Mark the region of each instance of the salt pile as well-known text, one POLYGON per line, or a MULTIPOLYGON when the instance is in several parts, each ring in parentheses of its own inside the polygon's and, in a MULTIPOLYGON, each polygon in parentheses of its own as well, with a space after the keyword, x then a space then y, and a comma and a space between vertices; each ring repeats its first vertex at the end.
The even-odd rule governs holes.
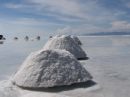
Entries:
POLYGON ((72 36, 61 35, 63 36, 56 36, 50 39, 49 40, 45 45, 43 49, 45 50, 50 49, 57 49, 66 50, 73 54, 77 59, 87 59, 87 55, 86 54, 83 50, 71 37, 72 36))
MULTIPOLYGON (((18 71, 14 76, 13 81, 13 83, 20 87, 26 88, 30 88, 35 89, 45 87, 43 88, 50 87, 66 85, 70 85, 76 83, 85 82, 92 79, 92 77, 86 70, 77 60, 72 54, 67 51, 63 50, 58 50, 54 49, 56 50, 42 50, 32 53, 31 54, 25 61, 22 65, 18 71)), ((64 37, 67 38, 69 37, 64 37)))

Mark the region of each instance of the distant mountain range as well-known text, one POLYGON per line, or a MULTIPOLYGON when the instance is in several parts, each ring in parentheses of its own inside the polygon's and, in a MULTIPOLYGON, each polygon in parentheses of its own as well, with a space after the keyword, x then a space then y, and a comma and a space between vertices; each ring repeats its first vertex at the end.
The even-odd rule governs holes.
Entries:
POLYGON ((111 35, 130 35, 130 32, 98 32, 96 33, 90 33, 84 34, 82 35, 89 36, 98 36, 111 35))

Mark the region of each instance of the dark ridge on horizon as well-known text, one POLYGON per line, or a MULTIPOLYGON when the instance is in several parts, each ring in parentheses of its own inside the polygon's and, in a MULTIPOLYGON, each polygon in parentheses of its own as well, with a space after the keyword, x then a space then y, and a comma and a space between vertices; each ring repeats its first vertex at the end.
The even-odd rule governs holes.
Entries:
POLYGON ((112 35, 130 35, 130 32, 98 32, 96 33, 90 33, 84 34, 82 35, 89 36, 99 36, 112 35))

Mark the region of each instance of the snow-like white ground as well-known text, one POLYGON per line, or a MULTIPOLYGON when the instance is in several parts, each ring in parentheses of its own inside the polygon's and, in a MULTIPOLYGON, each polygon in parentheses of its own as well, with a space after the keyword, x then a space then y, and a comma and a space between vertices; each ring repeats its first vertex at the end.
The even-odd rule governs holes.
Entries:
POLYGON ((0 97, 130 97, 130 49, 130 36, 105 36, 97 37, 93 36, 91 37, 80 37, 81 40, 83 44, 83 49, 85 50, 87 54, 90 59, 89 60, 81 61, 80 61, 86 69, 90 72, 93 77, 93 82, 78 84, 68 87, 62 87, 50 89, 42 89, 38 91, 34 91, 24 90, 21 89, 11 85, 10 82, 6 81, 1 81, 0 84, 0 97))

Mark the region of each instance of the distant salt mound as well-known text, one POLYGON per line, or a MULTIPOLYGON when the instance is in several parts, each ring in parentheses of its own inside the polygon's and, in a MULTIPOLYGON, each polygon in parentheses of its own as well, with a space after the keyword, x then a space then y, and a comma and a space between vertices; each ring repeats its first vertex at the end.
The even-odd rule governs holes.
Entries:
POLYGON ((56 36, 50 39, 49 40, 45 45, 43 49, 45 50, 50 49, 57 49, 66 50, 73 54, 77 59, 87 59, 87 55, 86 54, 83 50, 71 37, 72 36, 61 35, 63 36, 56 36))
POLYGON ((72 38, 78 45, 82 45, 81 41, 80 40, 77 36, 72 36, 72 38))
POLYGON ((35 89, 45 87, 43 88, 50 87, 66 85, 70 85, 74 83, 86 82, 87 81, 92 79, 92 77, 86 70, 77 60, 72 54, 67 51, 63 50, 41 50, 33 53, 29 56, 28 57, 22 65, 19 70, 14 76, 13 81, 13 83, 20 87, 27 88, 35 89))

